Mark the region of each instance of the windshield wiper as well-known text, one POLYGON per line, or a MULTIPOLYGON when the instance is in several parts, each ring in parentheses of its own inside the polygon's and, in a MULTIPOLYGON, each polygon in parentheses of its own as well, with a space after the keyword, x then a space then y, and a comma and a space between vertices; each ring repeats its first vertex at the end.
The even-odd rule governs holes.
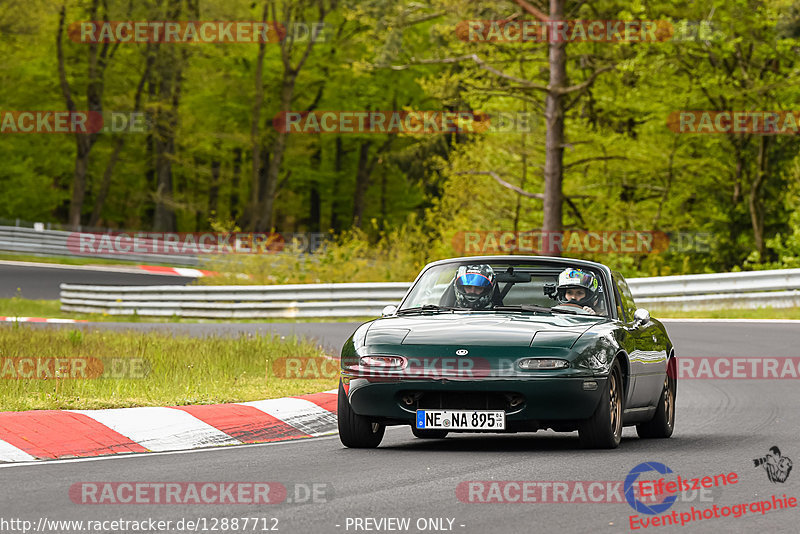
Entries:
POLYGON ((504 305, 502 306, 496 306, 491 310, 498 311, 523 311, 545 313, 550 313, 551 309, 547 307, 543 306, 535 305, 504 305))
POLYGON ((576 315, 588 315, 588 314, 577 311, 577 309, 572 309, 558 308, 554 307, 549 309, 551 312, 556 313, 562 313, 576 315))
POLYGON ((469 311, 469 308, 464 308, 427 304, 420 307, 416 307, 399 310, 396 315, 400 315, 413 313, 430 312, 455 311, 469 311))
POLYGON ((555 313, 561 313, 577 315, 585 316, 590 317, 599 317, 606 318, 607 316, 602 314, 598 314, 584 313, 581 312, 581 308, 570 308, 572 307, 562 308, 554 307, 549 310, 555 313))

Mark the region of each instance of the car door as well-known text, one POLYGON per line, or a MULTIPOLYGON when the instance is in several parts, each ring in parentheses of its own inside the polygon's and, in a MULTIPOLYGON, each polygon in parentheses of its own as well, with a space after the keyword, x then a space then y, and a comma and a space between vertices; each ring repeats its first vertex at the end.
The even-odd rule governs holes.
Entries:
POLYGON ((636 325, 634 321, 635 303, 628 285, 620 273, 614 272, 612 277, 620 300, 620 310, 625 317, 619 317, 630 337, 633 350, 629 350, 629 357, 631 378, 633 389, 628 398, 628 408, 647 406, 654 406, 658 400, 666 371, 666 352, 659 347, 661 341, 658 337, 658 328, 652 321, 642 325, 636 325))

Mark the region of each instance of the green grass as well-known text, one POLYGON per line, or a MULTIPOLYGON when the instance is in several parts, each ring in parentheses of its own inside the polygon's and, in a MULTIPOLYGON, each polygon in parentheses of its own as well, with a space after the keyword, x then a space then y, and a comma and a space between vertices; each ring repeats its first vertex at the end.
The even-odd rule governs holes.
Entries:
POLYGON ((60 311, 60 301, 54 300, 38 300, 26 299, 18 297, 0 299, 0 316, 12 316, 60 318, 71 318, 71 316, 60 311))
MULTIPOLYGON (((47 256, 43 256, 2 252, 0 255, 0 260, 11 261, 19 261, 68 265, 98 265, 111 266, 116 265, 128 267, 141 264, 143 262, 118 259, 107 259, 91 257, 47 256)), ((159 264, 154 261, 147 264, 159 264)))
POLYGON ((60 310, 60 300, 37 300, 14 297, 4 299, 0 298, 0 316, 26 317, 63 318, 85 320, 96 322, 147 322, 170 323, 212 323, 227 322, 250 323, 293 322, 365 322, 375 318, 371 317, 294 318, 226 319, 202 319, 173 317, 155 317, 135 315, 112 315, 99 313, 93 314, 70 312, 64 312, 60 310))
POLYGON ((796 319, 800 320, 800 308, 761 308, 757 309, 733 309, 689 312, 685 311, 661 311, 657 309, 649 310, 652 316, 656 318, 719 318, 742 319, 796 319))
POLYGON ((99 331, 86 328, 65 329, 41 329, 19 324, 0 324, 0 411, 16 411, 38 409, 91 409, 142 406, 161 406, 241 402, 318 392, 335 388, 338 382, 333 378, 288 379, 276 377, 271 362, 281 357, 325 357, 323 349, 312 342, 291 338, 245 335, 235 338, 210 336, 203 338, 154 333, 99 331), (49 379, 44 371, 34 371, 35 378, 18 378, 19 374, 31 372, 31 365, 12 358, 81 358, 87 378, 81 378, 80 368, 64 367, 78 369, 78 378, 57 377, 53 365, 49 379), (108 377, 114 370, 129 369, 135 362, 137 370, 146 370, 125 378, 108 377))

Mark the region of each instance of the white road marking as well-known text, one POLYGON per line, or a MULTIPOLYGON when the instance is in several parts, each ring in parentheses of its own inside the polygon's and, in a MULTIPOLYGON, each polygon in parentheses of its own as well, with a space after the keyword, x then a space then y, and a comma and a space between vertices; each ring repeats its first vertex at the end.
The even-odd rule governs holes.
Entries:
POLYGON ((336 427, 337 423, 336 415, 307 400, 296 398, 275 399, 238 403, 256 408, 312 436, 317 436, 330 431, 336 427))
POLYGON ((123 267, 87 265, 70 265, 50 263, 27 262, 19 261, 0 260, 0 265, 31 267, 76 270, 100 271, 121 273, 134 274, 145 274, 161 276, 174 276, 170 273, 164 273, 150 272, 142 269, 137 266, 123 267))
POLYGON ((85 320, 81 320, 58 318, 48 318, 26 317, 7 317, 3 316, 5 317, 0 317, 0 321, 7 322, 28 322, 43 323, 41 322, 50 323, 75 323, 88 322, 85 320))
POLYGON ((135 459, 149 458, 166 455, 235 451, 243 448, 281 446, 291 445, 299 442, 316 441, 326 439, 332 439, 338 437, 338 432, 332 431, 313 438, 305 438, 274 442, 236 445, 231 447, 220 447, 202 448, 187 450, 142 453, 120 454, 79 458, 58 459, 50 460, 39 460, 23 462, 5 463, 7 464, 0 463, 0 469, 18 467, 45 466, 66 463, 77 463, 110 460, 135 459))
POLYGON ((12 445, 0 439, 0 461, 12 462, 16 462, 36 460, 35 457, 12 445))
POLYGON ((191 268, 184 268, 176 267, 172 269, 177 274, 188 277, 202 277, 207 276, 202 271, 197 269, 191 268))
POLYGON ((68 410, 77 413, 85 415, 138 443, 148 450, 155 451, 184 450, 198 447, 237 444, 241 442, 184 411, 165 407, 138 407, 100 410, 68 410))

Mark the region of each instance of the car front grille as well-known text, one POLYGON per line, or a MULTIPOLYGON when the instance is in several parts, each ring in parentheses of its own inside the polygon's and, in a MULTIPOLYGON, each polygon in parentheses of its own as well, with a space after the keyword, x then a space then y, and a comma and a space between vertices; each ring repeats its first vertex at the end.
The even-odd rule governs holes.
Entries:
POLYGON ((518 411, 524 404, 524 397, 517 393, 511 392, 499 392, 451 391, 446 392, 434 391, 406 391, 400 393, 401 405, 407 409, 426 409, 503 410, 507 412, 518 411), (407 401, 414 399, 411 404, 407 401))

